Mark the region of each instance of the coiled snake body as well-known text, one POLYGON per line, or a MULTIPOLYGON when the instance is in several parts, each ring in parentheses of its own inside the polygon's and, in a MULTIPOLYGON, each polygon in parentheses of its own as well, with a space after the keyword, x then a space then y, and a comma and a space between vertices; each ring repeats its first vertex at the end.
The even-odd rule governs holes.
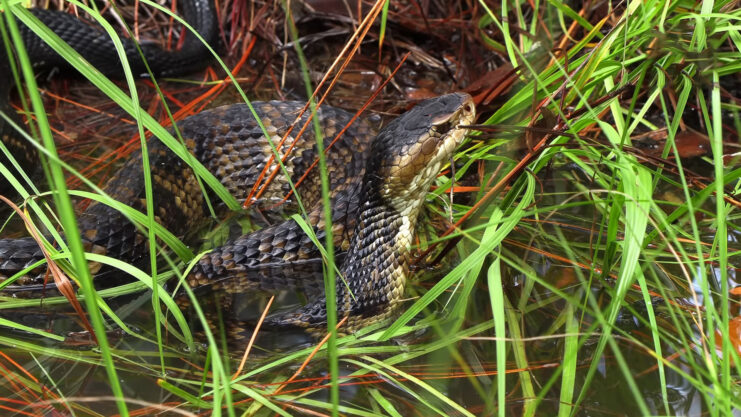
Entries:
MULTIPOLYGON (((349 315, 350 328, 387 317, 401 298, 408 271, 408 255, 421 203, 437 173, 467 132, 463 126, 471 123, 476 115, 470 96, 456 93, 420 102, 415 108, 392 121, 374 138, 374 131, 366 121, 355 122, 328 151, 334 244, 341 254, 340 275, 337 286, 337 308, 340 316, 349 315)), ((323 296, 321 252, 294 220, 287 220, 231 241, 204 256, 186 279, 190 286, 238 291, 298 288, 317 295, 299 310, 270 317, 266 324, 275 327, 287 326, 316 329, 326 325, 326 308, 323 296)), ((244 104, 227 105, 200 113, 177 123, 186 147, 239 201, 244 199, 272 154, 270 140, 276 145, 297 117, 304 103, 292 102, 252 103, 271 137, 266 137, 244 104)), ((158 141, 152 140, 148 146, 154 190, 154 206, 158 222, 176 235, 192 243, 193 233, 208 217, 206 198, 190 166, 158 141)), ((122 213, 101 203, 93 203, 77 220, 87 250, 139 264, 148 256, 148 241, 122 213)), ((261 200, 271 205, 290 192, 289 180, 296 183, 318 156, 310 128, 297 140, 289 136, 278 152, 293 148, 285 165, 288 177, 278 174, 261 200)), ((146 210, 140 153, 125 163, 104 188, 113 198, 141 211, 146 210)), ((44 257, 33 239, 0 239, 0 278, 9 278, 44 257)), ((324 222, 320 200, 318 168, 313 170, 298 184, 298 192, 307 211, 307 221, 321 242, 324 236, 324 222)), ((352 119, 350 113, 324 105, 317 114, 325 138, 332 138, 352 119)), ((44 267, 38 267, 4 288, 5 293, 26 294, 43 288, 44 267)), ((32 161, 34 156, 23 140, 0 121, 3 142, 32 161)))

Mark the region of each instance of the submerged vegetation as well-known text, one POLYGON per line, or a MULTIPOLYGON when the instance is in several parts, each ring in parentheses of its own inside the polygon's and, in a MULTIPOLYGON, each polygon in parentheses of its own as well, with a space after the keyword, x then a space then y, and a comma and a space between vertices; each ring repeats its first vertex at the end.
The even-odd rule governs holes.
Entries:
MULTIPOLYGON (((251 99, 312 99, 388 120, 423 98, 463 90, 474 96, 480 116, 468 139, 430 192, 416 242, 416 274, 405 290, 408 297, 396 319, 329 340, 257 329, 249 343, 236 343, 199 326, 217 301, 194 297, 192 314, 185 315, 172 300, 176 282, 202 252, 250 222, 239 217, 212 226, 202 248, 188 248, 161 229, 150 228, 155 276, 116 260, 84 253, 79 245, 46 244, 58 279, 75 278, 81 287, 73 301, 85 307, 67 311, 67 298, 21 299, 2 297, 0 408, 19 415, 350 415, 354 416, 587 415, 730 415, 741 406, 739 370, 741 347, 741 287, 736 276, 739 260, 739 104, 741 100, 741 9, 736 1, 525 2, 457 1, 222 1, 218 2, 223 45, 210 69, 186 79, 111 81, 87 66, 78 80, 54 76, 34 81, 31 65, 20 56, 20 75, 29 99, 15 101, 35 123, 32 132, 45 150, 49 190, 1 172, 20 189, 22 210, 4 223, 3 237, 27 234, 18 217, 28 217, 45 230, 73 230, 72 208, 95 199, 121 208, 143 225, 154 225, 151 213, 137 213, 101 194, 99 188, 126 156, 152 134, 181 150, 181 144, 163 126, 208 107, 251 99), (135 278, 132 283, 97 291, 92 288, 87 266, 104 262, 135 278)), ((118 5, 119 18, 111 19, 111 10, 75 1, 54 4, 104 19, 112 34, 119 22, 132 22, 133 36, 177 48, 178 24, 166 8, 147 0, 118 5)), ((0 0, 4 46, 14 40, 14 17, 33 27, 65 58, 76 63, 76 53, 42 27, 14 0, 0 0)), ((257 320, 263 312, 297 302, 289 295, 248 294, 232 302, 257 320)), ((216 188, 216 195, 233 208, 242 205, 216 188)))

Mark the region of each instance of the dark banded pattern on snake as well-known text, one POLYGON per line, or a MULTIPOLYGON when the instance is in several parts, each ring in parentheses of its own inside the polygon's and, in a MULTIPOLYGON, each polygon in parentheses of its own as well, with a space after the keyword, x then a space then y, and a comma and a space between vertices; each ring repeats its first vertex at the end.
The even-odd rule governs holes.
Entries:
MULTIPOLYGON (((178 127, 190 151, 238 200, 244 200, 272 154, 269 142, 245 105, 236 104, 208 110, 179 122, 178 127)), ((158 222, 193 245, 197 236, 193 232, 205 223, 208 213, 205 198, 189 166, 157 140, 150 142, 149 153, 155 197, 154 205, 158 222)), ((374 133, 368 124, 361 120, 352 125, 329 150, 331 187, 334 191, 333 201, 336 242, 339 247, 348 247, 358 205, 357 185, 365 170, 369 145, 374 133)), ((146 240, 123 214, 103 204, 95 203, 79 216, 79 225, 87 249, 140 265, 148 253, 146 240)), ((251 234, 251 239, 260 241, 259 251, 236 256, 237 261, 258 263, 273 271, 276 263, 316 259, 319 253, 292 220, 251 234)), ((144 190, 140 155, 134 155, 115 175, 104 190, 108 195, 141 211, 145 210, 144 190)), ((32 238, 0 240, 0 276, 6 278, 42 259, 43 255, 32 238)), ((279 143, 286 131, 296 119, 303 106, 301 102, 256 102, 254 105, 275 145, 279 143)), ((297 182, 317 156, 313 134, 309 128, 295 144, 291 136, 283 143, 282 152, 295 145, 285 164, 293 182, 297 182)), ((320 211, 316 204, 319 186, 319 171, 315 169, 297 186, 304 204, 311 209, 308 214, 309 223, 321 227, 320 211)), ((326 107, 317 111, 323 133, 333 138, 350 120, 352 115, 340 109, 326 107)), ((5 288, 6 293, 24 293, 43 289, 45 267, 40 267, 5 288)), ((281 173, 270 184, 260 205, 266 208, 281 200, 291 190, 287 180, 281 173)), ((280 209, 295 212, 294 203, 290 200, 280 209)), ((308 114, 303 114, 298 123, 308 120, 308 114)), ((273 281, 265 281, 265 288, 271 288, 273 281)))
MULTIPOLYGON (((329 151, 328 159, 338 161, 330 175, 333 192, 333 226, 336 233, 335 247, 346 251, 340 270, 348 287, 341 281, 337 285, 338 313, 351 316, 348 329, 384 319, 398 306, 409 271, 409 252, 421 203, 437 173, 467 132, 463 125, 472 123, 476 112, 469 95, 451 94, 423 102, 387 125, 370 145, 371 131, 364 122, 353 125, 329 151)), ((315 294, 321 289, 319 252, 292 219, 237 239, 203 257, 186 280, 191 287, 223 288, 228 291, 271 290, 279 288, 301 288, 315 294)), ((204 112, 180 122, 179 127, 190 150, 238 197, 243 197, 269 155, 267 141, 240 104, 204 112)), ((158 220, 172 231, 184 235, 207 214, 202 196, 188 167, 164 147, 155 143, 150 149, 157 194, 155 205, 161 214, 158 220), (188 214, 187 221, 180 221, 171 213, 188 214)), ((101 252, 132 262, 144 258, 147 242, 120 213, 101 204, 95 204, 80 217, 81 230, 88 244, 101 252)), ((298 311, 269 318, 266 326, 320 329, 326 324, 326 310, 324 298, 320 295, 298 311)), ((124 165, 105 190, 114 197, 141 205, 143 189, 140 176, 140 158, 135 157, 124 165)), ((0 240, 0 248, 21 248, 17 251, 0 249, 0 269, 7 275, 40 258, 41 252, 33 249, 35 242, 26 239, 0 240), (13 254, 24 253, 22 259, 13 254)), ((274 136, 272 140, 279 141, 279 134, 302 106, 298 103, 257 103, 274 136)), ((286 166, 293 176, 300 175, 316 153, 310 137, 286 166)), ((318 114, 328 134, 339 130, 340 122, 349 120, 350 114, 328 107, 318 114)), ((321 239, 323 235, 320 206, 316 205, 307 218, 321 239)), ((28 278, 14 290, 28 291, 31 286, 41 287, 39 274, 28 278)), ((279 196, 286 192, 279 180, 274 185, 279 196)), ((310 175, 305 187, 318 184, 310 175)))
MULTIPOLYGON (((424 101, 383 128, 372 143, 365 174, 355 190, 357 196, 349 200, 359 202, 356 212, 357 220, 352 237, 339 265, 340 275, 336 287, 338 316, 348 316, 348 320, 342 330, 347 331, 387 319, 400 304, 409 273, 410 253, 419 212, 428 190, 442 167, 451 157, 455 149, 462 141, 467 131, 465 127, 475 120, 475 107, 469 94, 455 93, 424 101)), ((219 286, 231 292, 255 288, 266 289, 263 284, 272 280, 254 276, 251 266, 235 264, 235 258, 248 253, 259 253, 264 242, 248 234, 231 244, 214 251, 199 263, 188 278, 188 283, 193 287, 214 283, 214 279, 224 283, 219 286)), ((271 328, 290 327, 324 331, 326 327, 326 301, 321 291, 314 291, 315 295, 307 305, 293 312, 269 316, 263 325, 271 328)), ((236 320, 227 320, 231 340, 238 342, 250 336, 249 325, 236 320)), ((287 289, 297 281, 280 282, 287 289)))
MULTIPOLYGON (((356 122, 329 152, 335 246, 340 250, 341 272, 349 286, 338 283, 338 313, 351 316, 349 328, 386 318, 399 303, 408 273, 408 256, 419 208, 430 185, 442 165, 465 134, 465 126, 473 121, 475 113, 470 97, 463 94, 452 94, 425 101, 392 122, 381 133, 369 151, 372 129, 363 121, 356 122)), ((188 277, 189 286, 231 291, 270 290, 281 288, 301 288, 316 295, 321 289, 322 262, 313 243, 291 219, 235 240, 205 256, 188 277)), ((267 140, 243 105, 233 105, 207 111, 180 122, 178 126, 187 147, 238 199, 244 199, 271 152, 267 140)), ((205 198, 190 168, 159 142, 153 141, 149 148, 154 186, 157 221, 187 242, 193 242, 194 233, 207 217, 205 198)), ((80 216, 79 223, 87 249, 141 265, 148 253, 146 240, 121 213, 102 204, 94 204, 80 216)), ((145 208, 140 156, 134 155, 105 187, 106 194, 141 211, 145 208)), ((0 273, 6 277, 42 259, 42 254, 31 239, 0 239, 0 273)), ((288 326, 319 329, 325 325, 326 311, 324 299, 319 295, 299 311, 269 318, 267 324, 274 327, 288 326)), ((256 103, 260 117, 265 123, 272 140, 281 137, 303 103, 256 103)), ((321 241, 323 237, 322 211, 319 205, 318 172, 314 171, 300 186, 300 194, 309 210, 308 221, 321 241)), ((311 134, 307 131, 299 141, 287 163, 289 176, 295 181, 317 157, 311 134)), ((321 122, 324 136, 331 137, 349 121, 349 113, 325 106, 317 116, 321 122)), ((43 268, 38 268, 7 287, 4 291, 25 294, 43 288, 43 268)), ((279 176, 264 195, 263 206, 270 206, 288 193, 288 180, 279 176)), ((4 135, 4 142, 13 145, 14 136, 4 135)), ((293 138, 282 147, 290 146, 293 138)))

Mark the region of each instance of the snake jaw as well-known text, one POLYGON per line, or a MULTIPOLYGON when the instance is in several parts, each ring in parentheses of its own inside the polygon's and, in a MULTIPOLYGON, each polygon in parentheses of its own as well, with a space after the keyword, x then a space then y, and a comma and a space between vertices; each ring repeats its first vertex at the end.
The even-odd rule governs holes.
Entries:
MULTIPOLYGON (((387 179, 382 194, 389 198, 391 206, 404 215, 416 218, 416 213, 427 191, 445 163, 450 159, 458 145, 463 141, 467 132, 466 126, 474 121, 476 114, 472 98, 467 94, 455 93, 432 100, 444 102, 449 96, 452 102, 432 113, 427 121, 421 117, 419 123, 423 125, 417 141, 407 149, 403 147, 393 166, 388 170, 387 179)), ((403 116, 414 116, 415 108, 403 116)), ((425 114, 423 107, 419 112, 425 114)))

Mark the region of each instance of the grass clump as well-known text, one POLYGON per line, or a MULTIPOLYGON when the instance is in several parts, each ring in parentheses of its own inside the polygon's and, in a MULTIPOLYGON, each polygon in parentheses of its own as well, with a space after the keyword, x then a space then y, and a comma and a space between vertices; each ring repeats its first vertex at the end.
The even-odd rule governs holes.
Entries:
MULTIPOLYGON (((385 3, 343 11, 344 17, 318 9, 291 10, 282 3, 220 3, 220 21, 229 34, 223 64, 230 77, 207 72, 204 84, 174 80, 159 85, 161 93, 127 76, 130 95, 92 69, 83 73, 107 98, 97 98, 98 110, 125 113, 136 123, 124 141, 147 129, 180 153, 183 146, 157 122, 200 110, 207 102, 229 100, 230 83, 243 85, 235 96, 263 98, 328 95, 331 104, 358 110, 375 91, 380 95, 365 111, 384 115, 398 113, 416 99, 462 89, 474 95, 481 116, 470 137, 432 189, 418 240, 419 266, 421 272, 407 286, 410 299, 397 319, 325 343, 260 333, 242 371, 234 375, 238 353, 216 334, 196 338, 161 282, 184 274, 196 255, 153 224, 151 213, 137 213, 100 193, 88 164, 108 160, 105 152, 81 142, 64 149, 52 141, 51 128, 37 91, 30 94, 50 170, 50 192, 66 236, 75 231, 70 193, 116 206, 150 230, 154 276, 119 262, 115 266, 138 278, 137 283, 99 292, 90 287, 85 259, 103 262, 69 241, 54 255, 80 283, 85 304, 99 342, 96 349, 81 350, 58 344, 65 332, 55 329, 48 338, 0 334, 6 368, 5 397, 15 410, 41 415, 53 407, 77 415, 105 414, 113 402, 120 414, 160 411, 238 415, 547 415, 685 415, 699 411, 712 416, 730 415, 739 408, 738 373, 741 319, 737 278, 739 105, 739 12, 732 2, 671 2, 507 3, 477 2, 385 3), (85 381, 55 385, 75 367, 84 367, 108 385, 116 398, 79 399, 85 381), (93 192, 65 190, 70 178, 81 178, 93 192), (168 247, 171 263, 161 263, 161 247, 168 247), (159 288, 154 295, 136 296, 143 288, 159 288), (112 338, 119 327, 128 333, 121 339, 112 338), (125 304, 108 297, 129 294, 125 304), (112 100, 121 110, 104 107, 112 100)), ((234 208, 238 205, 203 168, 203 187, 234 208)), ((32 198, 27 204, 50 231, 58 221, 32 198)), ((2 300, 4 311, 39 306, 39 300, 2 300)), ((27 88, 34 91, 30 63, 21 62, 27 88)), ((261 312, 266 298, 259 296, 248 302, 261 312)), ((27 11, 12 9, 27 24, 34 24, 27 11)), ((63 45, 55 44, 71 61, 76 55, 63 45)), ((21 331, 24 326, 9 318, 2 322, 21 331)), ((91 91, 68 91, 71 101, 91 91)), ((43 301, 44 308, 66 301, 54 298, 43 301)), ((39 27, 42 36, 54 45, 54 36, 39 27)))

